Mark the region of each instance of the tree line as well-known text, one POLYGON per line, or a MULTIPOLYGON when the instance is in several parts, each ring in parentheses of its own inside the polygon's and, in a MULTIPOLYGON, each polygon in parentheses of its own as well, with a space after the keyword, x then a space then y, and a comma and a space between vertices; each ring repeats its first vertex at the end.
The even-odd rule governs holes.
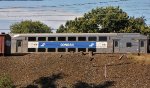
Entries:
MULTIPOLYGON (((143 18, 145 17, 139 17, 135 18, 134 16, 132 17, 131 17, 124 11, 118 7, 114 7, 111 6, 107 7, 98 7, 84 14, 83 17, 79 17, 74 19, 75 20, 69 20, 64 24, 66 25, 60 25, 56 32, 59 33, 141 33, 147 35, 149 35, 150 33, 150 27, 144 22, 147 20, 143 18)), ((38 21, 34 21, 36 22, 29 20, 26 21, 23 21, 19 23, 12 24, 10 27, 11 33, 51 33, 52 28, 38 21)))

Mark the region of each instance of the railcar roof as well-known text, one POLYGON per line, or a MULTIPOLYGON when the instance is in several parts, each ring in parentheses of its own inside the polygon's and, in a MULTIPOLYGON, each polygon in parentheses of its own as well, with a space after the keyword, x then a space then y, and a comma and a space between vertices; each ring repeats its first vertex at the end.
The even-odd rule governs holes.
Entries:
POLYGON ((13 37, 31 37, 44 36, 44 37, 51 36, 127 36, 130 37, 128 36, 132 37, 134 36, 135 37, 139 37, 143 36, 144 37, 148 37, 139 33, 28 33, 26 34, 9 34, 13 37))
POLYGON ((19 35, 24 36, 28 35, 26 36, 31 35, 57 35, 55 36, 60 35, 139 35, 141 33, 28 33, 22 34, 24 33, 20 34, 9 34, 12 35, 19 35))

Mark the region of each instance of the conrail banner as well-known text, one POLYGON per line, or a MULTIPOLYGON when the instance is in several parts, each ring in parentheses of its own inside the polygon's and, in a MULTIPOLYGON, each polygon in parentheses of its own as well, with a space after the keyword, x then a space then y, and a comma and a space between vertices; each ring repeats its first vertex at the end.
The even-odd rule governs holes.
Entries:
POLYGON ((107 48, 107 42, 28 42, 28 48, 107 48))

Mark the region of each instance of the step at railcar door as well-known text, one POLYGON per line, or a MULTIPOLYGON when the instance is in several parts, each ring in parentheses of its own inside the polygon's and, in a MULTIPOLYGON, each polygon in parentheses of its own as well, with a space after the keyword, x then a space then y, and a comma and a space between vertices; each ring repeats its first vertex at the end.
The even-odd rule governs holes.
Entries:
POLYGON ((21 53, 22 53, 22 40, 17 40, 16 43, 16 52, 21 53))
POLYGON ((115 53, 119 53, 120 51, 120 47, 119 40, 113 40, 113 52, 115 53))

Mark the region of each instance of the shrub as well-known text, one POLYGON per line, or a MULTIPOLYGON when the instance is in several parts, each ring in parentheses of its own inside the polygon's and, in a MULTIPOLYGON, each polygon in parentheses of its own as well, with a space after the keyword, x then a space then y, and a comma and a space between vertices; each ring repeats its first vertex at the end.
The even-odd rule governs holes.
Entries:
POLYGON ((0 88, 14 88, 13 82, 12 82, 11 78, 5 75, 4 76, 0 76, 0 88))

